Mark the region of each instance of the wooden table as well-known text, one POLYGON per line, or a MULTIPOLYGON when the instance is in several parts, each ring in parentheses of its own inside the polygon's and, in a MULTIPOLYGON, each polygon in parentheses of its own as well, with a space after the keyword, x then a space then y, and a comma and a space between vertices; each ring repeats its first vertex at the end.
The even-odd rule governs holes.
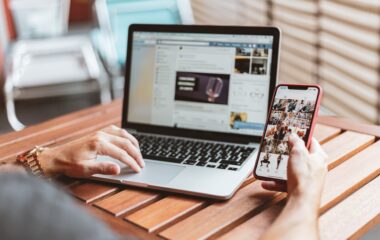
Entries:
MULTIPOLYGON (((119 233, 138 236, 143 239, 157 239, 161 238, 176 239, 218 238, 225 239, 257 239, 270 225, 284 206, 285 194, 267 192, 260 187, 260 182, 250 177, 244 184, 234 197, 228 201, 216 201, 161 192, 89 181, 64 178, 58 180, 63 189, 67 190, 74 196, 92 213, 103 220, 119 233)), ((328 162, 329 168, 320 211, 320 229, 322 239, 336 239, 357 238, 369 229, 380 222, 380 140, 380 127, 355 123, 349 120, 320 116, 315 135, 329 156, 328 162)), ((60 117, 38 125, 32 126, 20 132, 15 132, 0 136, 0 162, 13 162, 16 155, 37 145, 52 145, 61 144, 111 124, 120 124, 121 102, 116 101, 108 105, 98 106, 60 117)))

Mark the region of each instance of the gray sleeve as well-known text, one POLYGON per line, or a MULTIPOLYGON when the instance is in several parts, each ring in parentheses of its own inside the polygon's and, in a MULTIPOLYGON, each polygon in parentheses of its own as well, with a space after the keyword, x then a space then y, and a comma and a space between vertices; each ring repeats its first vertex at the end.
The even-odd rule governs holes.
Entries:
POLYGON ((108 240, 119 239, 104 224, 88 214, 85 210, 80 207, 65 193, 57 190, 56 186, 47 183, 37 178, 18 174, 0 174, 0 231, 1 239, 6 239, 11 240, 22 239, 39 240, 43 239, 70 240, 88 239, 95 240, 99 239, 104 240, 108 240))

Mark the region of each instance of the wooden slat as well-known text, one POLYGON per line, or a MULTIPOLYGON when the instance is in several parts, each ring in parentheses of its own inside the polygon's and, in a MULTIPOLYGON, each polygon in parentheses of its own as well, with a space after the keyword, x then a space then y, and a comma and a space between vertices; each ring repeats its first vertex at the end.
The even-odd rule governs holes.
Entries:
MULTIPOLYGON (((288 52, 298 57, 303 59, 303 61, 314 62, 316 61, 316 57, 312 55, 314 53, 310 53, 307 49, 302 49, 299 45, 297 50, 295 47, 295 46, 290 45, 289 42, 285 42, 285 39, 283 43, 282 41, 281 50, 281 54, 280 59, 282 56, 283 51, 288 52)), ((305 43, 304 45, 306 45, 305 43)))
POLYGON ((366 11, 370 12, 379 13, 380 9, 380 2, 379 2, 375 0, 368 1, 366 0, 329 0, 335 2, 356 8, 366 11))
POLYGON ((329 157, 327 163, 330 170, 334 168, 352 156, 366 148, 375 141, 375 137, 370 135, 349 131, 347 131, 342 134, 334 138, 333 140, 323 144, 323 148, 329 157))
POLYGON ((340 81, 328 80, 327 81, 324 75, 322 79, 323 81, 321 85, 324 90, 324 97, 326 97, 322 99, 322 105, 328 109, 332 109, 336 115, 345 117, 349 117, 353 119, 363 119, 367 122, 376 122, 378 116, 377 111, 377 106, 375 103, 375 96, 371 94, 374 91, 369 91, 367 96, 364 92, 366 90, 359 87, 353 83, 351 89, 345 87, 341 87, 340 81), (355 94, 353 89, 357 89, 358 90, 355 94), (349 104, 346 102, 349 101, 349 104))
POLYGON ((317 57, 317 50, 315 45, 306 42, 298 36, 297 37, 283 33, 282 36, 281 44, 286 48, 293 49, 291 50, 302 53, 298 55, 303 56, 307 56, 307 58, 312 59, 318 58, 317 57))
POLYGON ((313 136, 318 140, 320 144, 322 144, 339 135, 341 131, 341 129, 335 127, 331 127, 326 125, 320 124, 316 124, 316 126, 314 130, 313 136))
POLYGON ((114 123, 121 120, 118 114, 119 111, 116 111, 110 114, 98 116, 76 124, 71 124, 58 129, 54 129, 41 135, 28 139, 28 141, 24 141, 13 143, 5 147, 0 148, 0 161, 3 161, 8 158, 15 158, 16 155, 21 153, 36 146, 45 146, 54 144, 60 141, 64 141, 66 139, 77 137, 89 132, 94 131, 98 129, 114 123))
POLYGON ((149 232, 153 232, 162 227, 201 208, 205 203, 205 201, 200 201, 202 200, 185 197, 173 196, 169 196, 146 207, 126 217, 125 219, 145 229, 149 232))
POLYGON ((303 69, 296 66, 287 62, 283 61, 280 67, 281 74, 285 74, 289 76, 291 78, 293 78, 300 81, 301 82, 307 82, 311 83, 315 82, 315 76, 311 73, 303 70, 303 69))
POLYGON ((193 10, 196 21, 207 22, 208 24, 212 24, 221 25, 219 24, 231 25, 236 24, 237 20, 238 6, 236 1, 226 1, 221 4, 216 0, 202 1, 192 0, 192 6, 193 10), (230 14, 219 14, 222 12, 228 13, 230 14), (208 17, 204 20, 201 20, 205 18, 203 17, 208 17))
POLYGON ((260 237, 266 230, 275 220, 284 207, 284 203, 281 202, 266 209, 258 215, 250 219, 246 222, 233 229, 233 230, 218 238, 220 240, 233 240, 231 239, 248 240, 259 239, 260 237), (252 229, 254 226, 254 232, 252 229))
POLYGON ((68 177, 64 175, 63 175, 56 177, 54 180, 54 182, 64 187, 69 187, 77 183, 79 183, 79 180, 77 179, 68 177))
MULTIPOLYGON (((176 196, 169 196, 133 214, 126 217, 126 221, 127 220, 151 232, 158 231, 167 225, 176 222, 202 207, 203 207, 211 202, 202 199, 190 198, 192 199, 176 196), (170 210, 165 206, 171 206, 170 210)), ((250 184, 254 181, 252 173, 245 181, 240 188, 241 189, 250 184)))
POLYGON ((295 13, 302 13, 307 14, 305 13, 312 14, 317 14, 315 13, 319 10, 315 1, 289 1, 277 0, 273 0, 274 4, 275 4, 284 8, 286 8, 290 10, 295 11, 295 13))
POLYGON ((317 26, 317 20, 313 15, 295 14, 291 12, 287 11, 286 10, 285 12, 283 8, 278 8, 275 6, 273 10, 273 14, 275 21, 282 22, 288 24, 306 31, 310 31, 312 32, 316 30, 317 26))
POLYGON ((327 176, 321 202, 321 211, 323 212, 330 208, 356 190, 373 179, 380 174, 380 140, 354 156, 329 172, 327 176))
POLYGON ((346 4, 342 4, 336 3, 332 1, 321 1, 320 7, 323 14, 327 16, 331 17, 338 21, 340 21, 359 28, 363 28, 371 31, 377 31, 380 27, 380 21, 379 14, 366 11, 348 6, 346 4))
MULTIPOLYGON (((240 4, 238 6, 238 25, 266 25, 268 21, 266 13, 267 13, 267 2, 265 1, 258 1, 240 0, 240 4)), ((221 1, 219 1, 220 5, 221 1)))
POLYGON ((330 66, 326 65, 319 66, 320 71, 320 75, 323 81, 333 82, 334 84, 339 86, 345 91, 362 100, 371 105, 376 105, 378 98, 377 93, 377 89, 373 86, 368 85, 343 73, 340 72, 330 66), (350 84, 345 84, 350 81, 350 84), (355 91, 352 90, 355 89, 355 91))
POLYGON ((115 216, 119 216, 126 213, 136 209, 137 208, 148 204, 152 202, 158 198, 160 194, 156 193, 147 191, 131 189, 127 189, 118 193, 94 203, 94 205, 114 215, 115 216))
POLYGON ((380 126, 370 124, 362 123, 353 123, 353 121, 349 119, 345 118, 341 118, 330 116, 321 116, 317 119, 319 123, 331 126, 338 127, 338 126, 342 129, 347 130, 354 131, 367 134, 370 135, 380 138, 380 126))
MULTIPOLYGON (((377 111, 376 106, 371 105, 352 95, 348 92, 346 92, 338 86, 329 82, 325 81, 321 84, 325 91, 325 96, 328 96, 329 98, 333 98, 337 100, 335 103, 341 105, 343 109, 337 109, 331 108, 337 113, 348 117, 352 115, 356 115, 373 122, 377 119, 377 111), (349 111, 343 115, 343 110, 349 111), (349 99, 350 104, 346 104, 348 99, 349 99)), ((326 105, 327 109, 330 107, 326 105)))
POLYGON ((295 75, 294 73, 289 73, 283 70, 284 68, 285 67, 280 67, 279 76, 279 82, 284 83, 294 83, 307 84, 311 84, 315 82, 315 78, 311 76, 304 77, 295 75))
MULTIPOLYGON (((355 155, 329 172, 326 181, 322 197, 321 208, 321 212, 324 212, 356 190, 373 179, 380 174, 380 158, 376 157, 380 154, 380 142, 376 142, 376 143, 355 155)), ((268 228, 272 220, 280 213, 281 209, 274 211, 267 210, 263 212, 231 231, 229 234, 237 234, 242 228, 250 232, 244 235, 253 235, 256 231, 261 231, 268 228), (270 218, 264 222, 269 224, 267 226, 261 225, 260 228, 252 224, 254 218, 256 217, 265 218, 270 218), (266 216, 259 216, 263 214, 266 216)), ((331 164, 336 161, 340 161, 340 159, 333 160, 329 158, 328 162, 331 164)), ((350 155, 357 150, 352 150, 346 154, 350 155)), ((339 138, 337 142, 342 141, 339 138)), ((252 239, 259 239, 257 238, 249 238, 252 239)), ((329 147, 327 150, 332 148, 329 147)))
POLYGON ((283 32, 283 34, 285 34, 288 36, 290 36, 297 39, 299 41, 314 45, 317 43, 317 35, 314 33, 313 32, 304 30, 290 25, 283 22, 278 21, 274 21, 274 25, 280 27, 283 32))
POLYGON ((160 236, 169 239, 203 239, 218 234, 223 230, 232 226, 238 222, 242 221, 247 218, 252 214, 263 209, 266 205, 271 203, 271 201, 275 201, 277 194, 263 189, 260 181, 256 181, 242 189, 229 201, 220 203, 216 203, 200 211, 160 233, 160 236))
POLYGON ((120 239, 133 239, 154 240, 158 240, 161 239, 154 235, 149 234, 148 232, 140 228, 139 228, 132 224, 127 222, 120 218, 115 217, 108 213, 92 205, 86 205, 83 203, 84 206, 87 211, 95 217, 93 218, 97 218, 104 222, 108 227, 120 235, 120 239))
POLYGON ((320 32, 320 43, 322 48, 328 49, 328 50, 346 58, 350 59, 350 60, 363 65, 369 68, 376 68, 378 64, 379 60, 378 56, 376 52, 352 43, 346 40, 332 35, 326 32, 320 32))
POLYGON ((76 185, 71 186, 67 189, 71 192, 71 194, 87 203, 89 203, 106 195, 116 191, 118 188, 115 186, 105 184, 89 182, 85 182, 87 183, 83 183, 76 185))
POLYGON ((376 86, 377 80, 377 74, 376 69, 366 67, 355 63, 346 58, 340 56, 336 54, 325 49, 321 49, 320 54, 321 59, 322 63, 320 64, 326 64, 340 71, 341 72, 350 76, 353 78, 363 82, 370 86, 376 86))
POLYGON ((319 222, 321 239, 325 240, 346 239, 357 239, 370 229, 372 227, 380 223, 380 177, 377 177, 344 200, 321 216, 319 222))
POLYGON ((332 18, 328 16, 322 16, 320 19, 320 25, 323 31, 351 42, 357 45, 370 49, 376 50, 379 45, 377 33, 376 31, 361 28, 353 26, 352 25, 332 18))
POLYGON ((116 100, 111 103, 103 105, 99 105, 89 108, 84 109, 73 113, 67 114, 39 124, 27 127, 21 131, 8 133, 0 136, 0 148, 17 142, 26 141, 31 138, 44 134, 54 129, 59 129, 69 125, 77 124, 77 123, 85 121, 91 118, 100 116, 105 115, 113 114, 118 111, 119 112, 117 115, 121 115, 122 105, 121 100, 116 100))
POLYGON ((341 100, 335 97, 331 94, 324 94, 324 96, 322 100, 322 105, 324 106, 328 106, 329 109, 334 109, 334 113, 340 116, 344 117, 351 116, 352 119, 358 122, 367 123, 371 123, 371 119, 370 121, 367 117, 357 114, 356 116, 350 109, 348 109, 340 102, 341 100))
POLYGON ((302 56, 299 56, 289 51, 285 48, 283 48, 281 54, 281 63, 283 62, 287 62, 287 63, 299 68, 303 71, 310 74, 315 74, 316 70, 316 66, 315 61, 306 59, 302 56), (302 62, 302 66, 301 67, 300 62, 302 62))

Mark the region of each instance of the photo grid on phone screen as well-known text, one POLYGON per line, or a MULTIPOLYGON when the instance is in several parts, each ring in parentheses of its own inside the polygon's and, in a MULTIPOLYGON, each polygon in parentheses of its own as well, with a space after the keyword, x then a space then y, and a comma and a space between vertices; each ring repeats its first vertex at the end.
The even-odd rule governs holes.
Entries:
POLYGON ((260 157, 258 163, 257 172, 259 175, 275 177, 281 179, 286 179, 287 169, 287 164, 289 156, 288 138, 292 133, 296 133, 301 138, 305 141, 306 139, 306 134, 310 126, 315 107, 315 101, 300 99, 290 99, 276 98, 272 107, 267 127, 261 148, 260 157))

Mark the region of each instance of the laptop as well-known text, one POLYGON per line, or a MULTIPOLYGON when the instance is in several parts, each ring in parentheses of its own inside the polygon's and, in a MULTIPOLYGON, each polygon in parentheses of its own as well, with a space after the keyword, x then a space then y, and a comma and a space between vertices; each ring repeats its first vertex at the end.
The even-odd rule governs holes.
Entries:
POLYGON ((98 161, 114 161, 122 167, 122 174, 115 176, 94 174, 94 179, 122 184, 219 199, 229 199, 252 172, 256 159, 267 116, 269 104, 275 86, 278 61, 280 32, 277 28, 269 27, 203 26, 185 25, 153 25, 137 24, 130 26, 129 30, 125 80, 122 126, 139 140, 140 147, 146 166, 140 173, 135 173, 117 160, 104 156, 99 156, 98 161))

